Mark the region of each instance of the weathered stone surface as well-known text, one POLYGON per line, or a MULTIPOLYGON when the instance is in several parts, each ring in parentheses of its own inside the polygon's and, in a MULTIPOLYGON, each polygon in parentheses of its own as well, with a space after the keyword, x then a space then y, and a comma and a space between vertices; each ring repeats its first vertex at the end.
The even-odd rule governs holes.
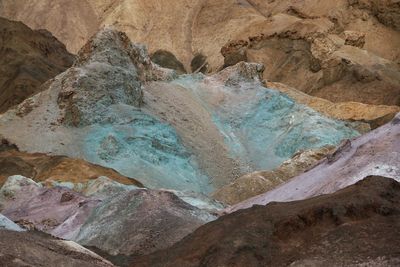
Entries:
POLYGON ((78 159, 74 159, 63 156, 52 156, 40 153, 28 153, 19 151, 18 148, 8 143, 7 145, 7 140, 2 139, 3 144, 0 150, 0 186, 4 183, 9 176, 16 175, 20 175, 30 177, 37 182, 43 182, 49 180, 56 182, 84 183, 88 181, 102 176, 106 176, 117 182, 124 184, 142 187, 143 185, 134 179, 124 176, 113 170, 78 159))
POLYGON ((113 255, 123 254, 127 255, 136 254, 134 255, 147 254, 165 248, 175 243, 201 225, 216 218, 207 212, 198 209, 184 202, 172 193, 163 191, 149 190, 133 190, 119 194, 107 199, 99 206, 94 211, 83 226, 75 239, 77 242, 85 246, 96 247, 113 255))
POLYGON ((0 190, 0 197, 1 211, 5 216, 31 230, 35 229, 46 232, 58 237, 72 239, 77 233, 90 214, 93 208, 100 204, 100 200, 88 198, 66 188, 57 187, 55 188, 48 188, 41 185, 28 178, 20 176, 11 176, 0 190))
POLYGON ((40 85, 65 70, 73 64, 74 56, 68 52, 63 44, 54 37, 46 30, 32 30, 22 23, 5 19, 0 17, 0 113, 4 112, 11 107, 21 102, 41 90, 40 85))
POLYGON ((292 178, 306 171, 312 167, 320 160, 330 152, 335 147, 324 147, 324 148, 299 152, 290 159, 286 161, 276 169, 269 171, 261 171, 250 173, 236 179, 231 183, 224 186, 212 194, 214 198, 224 203, 231 205, 235 204, 271 190, 292 178))
POLYGON ((286 203, 271 203, 265 206, 256 206, 221 217, 217 220, 201 227, 170 248, 142 257, 136 257, 132 259, 132 266, 245 266, 397 266, 400 262, 399 254, 400 236, 400 184, 392 179, 377 176, 367 178, 338 192, 305 200, 286 203))
POLYGON ((371 128, 374 129, 392 120, 397 113, 400 112, 400 106, 373 105, 356 102, 334 102, 318 97, 308 95, 292 87, 280 83, 270 82, 266 82, 265 85, 271 88, 276 89, 292 98, 297 102, 308 106, 317 111, 330 117, 341 120, 356 121, 354 122, 368 123, 371 128))
POLYGON ((224 207, 204 197, 201 199, 196 196, 180 192, 179 197, 170 191, 139 189, 134 186, 120 184, 106 177, 102 177, 81 184, 67 183, 54 183, 51 188, 35 182, 28 178, 20 176, 11 176, 0 190, 0 210, 3 214, 24 227, 31 230, 39 230, 57 237, 75 241, 83 245, 97 248, 111 255, 147 254, 162 248, 168 247, 201 225, 216 218, 215 212, 224 207))
POLYGON ((246 47, 241 47, 241 51, 245 49, 248 62, 259 62, 267 66, 264 76, 266 80, 283 83, 296 88, 308 94, 326 99, 335 102, 358 102, 379 105, 399 105, 400 95, 399 87, 400 83, 400 70, 397 64, 360 48, 364 42, 363 35, 354 31, 345 31, 342 40, 339 36, 331 34, 333 23, 325 19, 308 21, 300 21, 268 34, 262 34, 248 38, 246 47))
POLYGON ((113 264, 74 242, 56 239, 48 235, 41 233, 32 231, 20 233, 13 231, 0 230, 0 261, 3 266, 13 266, 17 267, 32 266, 38 266, 51 267, 58 266, 73 267, 77 266, 98 267, 110 267, 114 266, 113 264))
POLYGON ((286 183, 280 186, 275 189, 237 204, 227 209, 228 212, 249 207, 253 205, 260 204, 264 205, 273 201, 289 201, 303 199, 323 194, 328 194, 355 183, 360 180, 369 175, 379 175, 392 178, 400 182, 400 170, 399 166, 400 152, 400 141, 399 137, 400 129, 400 112, 392 121, 360 137, 343 142, 333 153, 329 155, 316 166, 305 173, 295 177, 286 183))
POLYGON ((14 19, 21 20, 32 28, 46 28, 66 44, 70 51, 77 52, 102 25, 113 25, 128 35, 131 39, 148 45, 151 53, 161 49, 172 52, 189 71, 191 61, 196 54, 200 53, 207 57, 210 71, 215 71, 225 63, 220 51, 227 42, 238 40, 245 40, 249 37, 261 34, 269 34, 284 28, 297 21, 303 21, 307 23, 311 21, 333 21, 332 34, 341 35, 345 30, 365 32, 365 49, 381 57, 398 63, 400 52, 397 45, 400 41, 400 32, 396 30, 399 23, 398 14, 399 6, 396 1, 366 0, 353 1, 345 0, 317 0, 297 1, 289 0, 275 1, 253 0, 238 1, 230 0, 177 0, 173 2, 165 0, 139 0, 133 2, 129 0, 107 0, 103 1, 87 0, 44 0, 40 6, 22 0, 10 1, 2 0, 0 15, 14 19), (74 13, 74 18, 70 19, 69 13, 74 13))
POLYGON ((164 50, 158 50, 153 53, 152 53, 150 57, 152 61, 153 62, 162 67, 171 69, 176 70, 178 74, 182 74, 186 73, 186 71, 183 65, 171 52, 164 50))
POLYGON ((59 154, 81 159, 115 169, 122 174, 137 179, 149 188, 164 188, 208 194, 239 176, 253 171, 274 169, 299 150, 338 144, 341 140, 360 134, 345 123, 325 117, 278 92, 264 87, 261 81, 263 65, 243 62, 208 77, 202 74, 176 76, 174 71, 161 68, 153 63, 142 46, 131 44, 123 33, 107 28, 96 34, 79 53, 75 65, 48 83, 48 89, 26 101, 0 118, 0 132, 25 151, 59 154), (138 106, 138 101, 144 103, 138 106))

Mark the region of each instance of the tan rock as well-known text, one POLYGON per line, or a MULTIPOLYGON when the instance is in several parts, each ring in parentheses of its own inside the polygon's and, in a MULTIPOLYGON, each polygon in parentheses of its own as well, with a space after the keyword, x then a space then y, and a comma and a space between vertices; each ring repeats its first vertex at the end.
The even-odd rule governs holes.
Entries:
POLYGON ((335 23, 335 32, 341 32, 345 30, 361 31, 366 33, 366 48, 380 56, 392 60, 399 60, 398 42, 400 38, 400 33, 394 29, 398 29, 398 5, 392 1, 366 0, 350 2, 346 0, 330 1, 311 0, 294 2, 290 0, 274 1, 252 0, 239 1, 227 0, 198 0, 194 1, 184 0, 171 1, 147 0, 132 1, 126 0, 107 0, 103 1, 89 0, 43 0, 39 4, 21 0, 10 1, 0 0, 1 8, 0 15, 6 17, 20 20, 34 28, 46 28, 52 32, 65 43, 70 51, 77 52, 91 36, 103 25, 115 25, 119 29, 126 32, 132 40, 148 44, 151 52, 161 49, 171 52, 189 69, 191 59, 196 53, 200 52, 208 56, 212 71, 223 65, 223 59, 219 52, 221 47, 231 40, 240 39, 259 34, 278 30, 296 20, 311 20, 323 18, 327 18, 335 23), (377 34, 381 37, 377 42, 376 38, 377 34), (271 19, 271 15, 280 19, 271 19), (380 44, 382 40, 387 40, 384 44, 380 44))
POLYGON ((280 83, 266 82, 265 86, 276 89, 296 100, 297 102, 308 106, 319 112, 336 119, 354 121, 368 122, 373 129, 384 124, 391 120, 400 111, 400 107, 396 106, 375 105, 365 104, 357 102, 343 102, 335 103, 321 98, 308 95, 296 89, 280 83))
POLYGON ((143 185, 136 180, 125 177, 114 170, 90 163, 80 159, 74 159, 63 156, 51 156, 40 153, 27 153, 19 151, 16 147, 9 144, 6 140, 2 139, 0 147, 0 186, 4 183, 9 176, 16 175, 21 175, 32 178, 35 181, 43 181, 50 180, 60 182, 83 183, 97 178, 101 176, 106 176, 113 180, 123 184, 141 186, 143 185))
POLYGON ((345 40, 345 44, 348 45, 355 46, 361 48, 365 45, 365 34, 355 31, 344 31, 345 40))
POLYGON ((238 178, 231 183, 224 186, 218 190, 213 195, 214 198, 226 204, 232 205, 240 202, 273 189, 293 177, 305 171, 310 168, 331 151, 334 147, 326 147, 319 149, 299 152, 290 159, 286 161, 280 166, 274 170, 270 171, 260 171, 248 174, 238 178))

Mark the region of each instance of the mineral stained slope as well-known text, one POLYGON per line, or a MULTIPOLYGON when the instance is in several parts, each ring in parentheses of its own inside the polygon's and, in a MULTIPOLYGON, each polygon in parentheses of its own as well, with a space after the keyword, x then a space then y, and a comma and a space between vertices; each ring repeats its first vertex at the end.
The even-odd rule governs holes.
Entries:
POLYGON ((340 189, 350 185, 360 180, 369 175, 379 175, 392 178, 400 181, 400 170, 399 166, 400 152, 400 112, 392 121, 370 132, 355 139, 345 141, 333 152, 312 169, 290 180, 286 183, 273 190, 249 199, 228 208, 229 212, 236 210, 250 207, 253 205, 264 205, 273 201, 289 201, 303 199, 323 194, 332 193, 340 189))
POLYGON ((28 99, 0 117, 0 133, 24 151, 50 153, 85 159, 93 163, 113 168, 124 175, 137 179, 147 187, 194 191, 208 194, 236 177, 249 172, 274 168, 300 150, 339 144, 341 140, 360 135, 349 123, 329 118, 305 106, 297 104, 294 100, 274 90, 265 88, 261 81, 263 66, 259 64, 242 62, 210 76, 196 74, 177 76, 174 71, 162 68, 153 63, 143 46, 131 43, 126 35, 111 28, 106 28, 94 36, 80 51, 73 66, 44 85, 44 91, 28 99))

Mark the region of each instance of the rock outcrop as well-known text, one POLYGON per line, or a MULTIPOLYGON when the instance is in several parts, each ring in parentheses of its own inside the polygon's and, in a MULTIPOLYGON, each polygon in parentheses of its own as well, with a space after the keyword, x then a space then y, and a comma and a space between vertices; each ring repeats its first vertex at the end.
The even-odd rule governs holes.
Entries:
POLYGON ((335 119, 358 122, 362 123, 358 126, 367 130, 368 126, 361 124, 366 123, 373 129, 383 125, 392 120, 400 110, 400 106, 373 105, 356 102, 334 102, 321 98, 309 95, 294 88, 281 83, 271 82, 267 82, 264 84, 268 87, 278 90, 292 98, 297 102, 306 105, 319 112, 335 119))
POLYGON ((98 207, 94 211, 83 226, 81 228, 79 233, 74 240, 83 245, 90 247, 95 247, 112 255, 116 255, 120 254, 127 255, 139 255, 148 254, 155 251, 169 247, 200 226, 216 218, 207 212, 198 209, 186 203, 172 193, 163 191, 153 190, 131 190, 107 199, 98 207))
MULTIPOLYGON (((339 36, 331 34, 335 26, 332 22, 326 19, 317 19, 313 20, 301 20, 281 29, 251 37, 246 41, 233 41, 237 48, 225 56, 225 65, 229 60, 232 65, 232 57, 246 54, 246 61, 263 63, 267 67, 263 77, 269 81, 282 83, 296 88, 308 94, 326 99, 335 102, 358 102, 379 105, 400 105, 400 93, 399 89, 400 81, 400 68, 395 62, 382 58, 366 50, 361 49, 362 38, 357 33, 345 31, 343 39, 339 36), (242 45, 237 47, 238 42, 242 45)), ((232 48, 232 43, 229 43, 225 48, 232 48)))
MULTIPOLYGON (((44 185, 22 176, 10 176, 0 190, 0 212, 23 227, 32 230, 39 230, 60 238, 71 240, 83 245, 97 249, 110 256, 128 257, 130 255, 144 255, 169 246, 175 243, 198 227, 217 218, 214 214, 221 208, 206 200, 195 202, 195 198, 191 198, 182 192, 179 197, 170 191, 141 189, 131 185, 122 185, 106 177, 102 177, 89 181, 85 184, 76 184, 69 189, 67 183, 44 185), (203 210, 194 206, 198 204, 207 209, 203 210), (209 203, 205 207, 203 203, 209 203)), ((6 227, 11 228, 10 224, 6 227)))
POLYGON ((0 149, 0 187, 9 176, 17 175, 21 175, 32 178, 35 182, 55 182, 84 183, 90 180, 98 178, 102 176, 106 176, 117 182, 128 185, 134 185, 140 187, 144 187, 141 183, 132 178, 124 176, 113 170, 97 165, 89 163, 83 160, 70 158, 63 156, 52 156, 41 153, 28 153, 19 151, 17 147, 10 144, 4 139, 2 139, 0 149))
POLYGON ((174 71, 162 68, 152 63, 146 49, 130 42, 126 35, 110 28, 106 28, 94 36, 81 50, 73 67, 46 83, 46 90, 28 99, 0 118, 0 133, 20 147, 22 151, 58 154, 84 159, 90 162, 115 169, 122 174, 137 179, 149 188, 164 188, 208 194, 239 176, 250 172, 275 168, 298 151, 338 144, 341 140, 359 135, 350 124, 326 117, 311 109, 297 103, 283 94, 264 87, 261 81, 263 66, 259 64, 240 63, 208 77, 200 73, 177 77, 174 71))
POLYGON ((21 102, 41 90, 40 85, 50 79, 69 68, 73 64, 74 56, 67 51, 64 45, 51 35, 51 33, 45 30, 32 30, 22 23, 6 19, 0 17, 0 113, 4 112, 11 107, 21 102))
POLYGON ((236 1, 230 0, 198 0, 194 1, 182 0, 175 1, 143 0, 136 1, 122 0, 106 0, 101 2, 92 0, 44 0, 40 6, 21 0, 11 1, 1 0, 0 16, 20 20, 33 28, 47 28, 65 44, 71 52, 77 52, 103 25, 114 25, 119 30, 126 32, 131 39, 148 45, 151 53, 161 49, 171 52, 182 62, 186 70, 190 70, 190 63, 197 54, 203 54, 207 59, 210 71, 214 71, 223 65, 223 58, 220 53, 221 47, 231 40, 245 40, 249 37, 285 28, 291 24, 300 21, 333 24, 332 34, 343 38, 346 31, 359 32, 365 39, 364 49, 378 56, 399 63, 399 52, 398 45, 400 40, 398 11, 399 7, 397 1, 361 0, 339 0, 334 2, 327 0, 313 0, 293 2, 292 0, 273 1, 253 0, 236 1), (72 20, 69 13, 74 13, 72 20))
POLYGON ((323 194, 328 194, 355 183, 360 180, 369 175, 379 175, 395 179, 400 182, 400 170, 399 166, 400 152, 400 112, 392 121, 362 136, 352 140, 346 140, 332 153, 313 168, 271 191, 265 193, 232 206, 228 208, 228 212, 249 207, 253 205, 264 205, 273 201, 289 201, 303 199, 323 194))
POLYGON ((30 266, 38 266, 51 267, 60 265, 67 267, 83 266, 92 267, 110 267, 115 266, 98 255, 74 242, 57 239, 48 235, 38 232, 31 231, 22 233, 13 231, 0 230, 0 261, 3 266, 13 266, 17 267, 30 266))
POLYGON ((306 200, 286 203, 271 203, 265 206, 256 206, 221 217, 217 220, 201 227, 170 248, 146 256, 133 259, 132 266, 279 266, 397 266, 400 262, 399 254, 400 230, 400 184, 392 179, 373 176, 335 193, 306 200))
POLYGON ((324 147, 320 149, 304 151, 300 151, 291 158, 275 169, 270 171, 260 171, 247 174, 234 180, 233 182, 222 187, 212 194, 214 198, 228 205, 232 205, 269 191, 275 188, 281 184, 313 167, 316 163, 327 155, 335 147, 324 147))

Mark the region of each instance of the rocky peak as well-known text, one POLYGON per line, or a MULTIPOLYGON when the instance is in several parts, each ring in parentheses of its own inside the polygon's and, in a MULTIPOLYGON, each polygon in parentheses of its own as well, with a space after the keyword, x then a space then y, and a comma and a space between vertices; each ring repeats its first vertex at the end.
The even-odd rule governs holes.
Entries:
POLYGON ((136 107, 140 107, 143 101, 142 83, 151 80, 161 80, 168 79, 176 74, 174 71, 164 69, 151 62, 149 55, 145 46, 131 43, 125 33, 114 30, 112 27, 107 27, 95 34, 79 52, 75 65, 61 76, 61 89, 57 100, 59 107, 65 111, 63 122, 68 125, 79 126, 83 126, 99 122, 101 115, 107 110, 109 106, 117 104, 124 104, 136 107))

